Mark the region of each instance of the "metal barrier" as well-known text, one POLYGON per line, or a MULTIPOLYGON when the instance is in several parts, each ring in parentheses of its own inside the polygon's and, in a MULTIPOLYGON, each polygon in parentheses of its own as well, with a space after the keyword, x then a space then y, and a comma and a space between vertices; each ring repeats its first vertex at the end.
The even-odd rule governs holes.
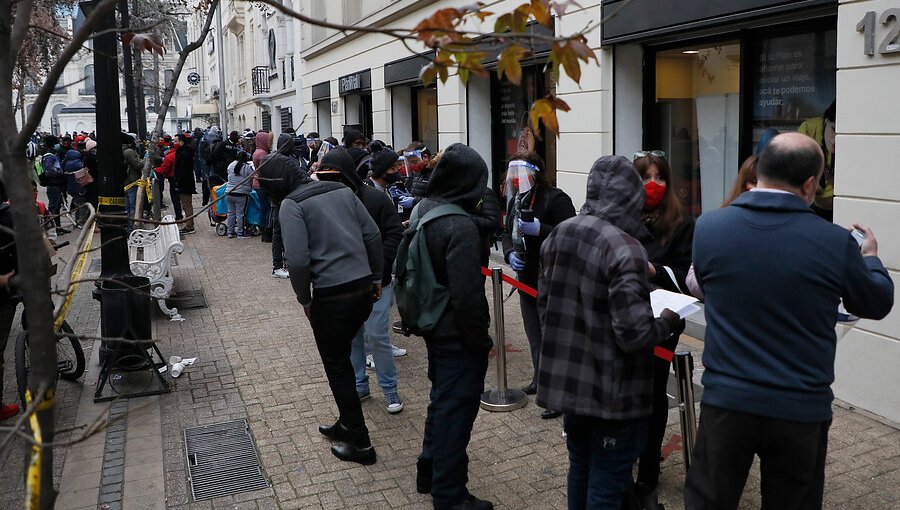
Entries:
POLYGON ((692 461, 692 454, 696 439, 697 429, 697 424, 692 376, 694 366, 691 352, 675 352, 674 359, 674 366, 676 378, 678 403, 682 435, 685 470, 689 469, 692 461))
POLYGON ((484 392, 481 397, 481 408, 490 411, 499 412, 510 411, 524 407, 527 403, 527 395, 521 390, 507 388, 505 340, 505 325, 503 311, 503 278, 502 268, 496 267, 490 269, 492 278, 493 300, 494 341, 496 354, 497 374, 497 389, 484 392))

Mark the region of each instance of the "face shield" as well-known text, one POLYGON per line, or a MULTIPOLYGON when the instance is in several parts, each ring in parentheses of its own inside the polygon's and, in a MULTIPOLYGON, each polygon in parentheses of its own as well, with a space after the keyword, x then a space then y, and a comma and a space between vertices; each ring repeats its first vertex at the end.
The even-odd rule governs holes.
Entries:
POLYGON ((409 176, 410 172, 408 167, 408 163, 405 156, 400 156, 396 164, 398 165, 398 171, 404 178, 409 176))
POLYGON ((422 150, 414 150, 410 151, 404 151, 403 156, 407 170, 407 175, 410 175, 414 173, 421 173, 426 164, 423 157, 424 154, 422 150))
POLYGON ((504 186, 504 193, 508 199, 512 199, 523 193, 530 191, 534 186, 538 169, 535 165, 522 160, 514 160, 509 162, 506 179, 504 186))
POLYGON ((327 154, 334 146, 329 142, 325 141, 323 141, 321 146, 317 154, 319 159, 321 160, 321 158, 327 154))

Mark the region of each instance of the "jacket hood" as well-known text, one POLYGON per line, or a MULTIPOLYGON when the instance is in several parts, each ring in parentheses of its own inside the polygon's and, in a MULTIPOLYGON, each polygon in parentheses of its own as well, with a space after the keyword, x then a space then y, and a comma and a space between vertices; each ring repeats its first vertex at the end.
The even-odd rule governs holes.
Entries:
POLYGON ((79 160, 83 159, 82 153, 80 151, 73 149, 68 149, 65 154, 64 159, 73 160, 79 160))
POLYGON ((274 202, 278 203, 302 184, 311 180, 302 172, 300 172, 290 165, 276 164, 263 164, 258 171, 258 179, 260 187, 269 195, 274 202))
POLYGON ((345 183, 349 183, 349 187, 356 193, 360 190, 363 183, 356 171, 356 165, 353 158, 345 147, 337 146, 327 153, 319 162, 319 171, 329 168, 339 170, 344 178, 345 183))
POLYGON ((212 126, 204 136, 205 141, 208 143, 212 143, 221 140, 222 134, 220 128, 217 126, 212 126))
POLYGON ((467 145, 456 143, 448 147, 444 152, 432 173, 426 189, 426 197, 441 201, 456 204, 468 211, 473 210, 482 198, 486 189, 488 172, 487 165, 479 154, 467 145))
POLYGON ((296 148, 294 138, 291 134, 283 133, 278 136, 277 142, 277 151, 283 155, 292 156, 296 148))
POLYGON ((642 181, 632 163, 622 156, 604 156, 597 160, 591 168, 588 178, 585 204, 581 209, 581 213, 597 216, 604 219, 638 240, 643 242, 653 238, 641 221, 641 213, 645 200, 645 193, 642 181))
POLYGON ((265 132, 258 132, 255 137, 256 147, 258 149, 262 149, 269 153, 271 147, 271 138, 269 133, 265 132))

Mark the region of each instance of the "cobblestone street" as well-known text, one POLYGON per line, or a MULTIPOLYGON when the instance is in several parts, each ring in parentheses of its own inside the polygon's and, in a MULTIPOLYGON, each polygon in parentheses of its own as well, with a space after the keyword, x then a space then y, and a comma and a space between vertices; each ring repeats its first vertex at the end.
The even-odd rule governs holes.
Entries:
MULTIPOLYGON (((300 509, 384 508, 431 509, 430 498, 415 492, 415 460, 420 448, 428 391, 424 342, 418 338, 393 335, 394 343, 408 350, 408 355, 396 359, 405 411, 389 416, 373 375, 370 381, 373 397, 362 404, 379 461, 370 467, 340 462, 329 452, 329 441, 318 433, 317 425, 333 422, 337 414, 309 328, 288 281, 271 278, 270 244, 218 237, 205 221, 199 221, 197 233, 184 239, 186 249, 175 272, 178 291, 202 289, 209 307, 181 310, 185 322, 170 322, 154 309, 155 335, 164 356, 199 357, 199 361, 173 382, 171 394, 118 401, 110 412, 121 417, 121 431, 115 427, 57 456, 62 488, 57 508, 300 509), (197 502, 191 496, 184 445, 184 428, 242 418, 248 419, 271 488, 197 502)), ((560 420, 541 420, 534 402, 512 413, 479 412, 470 447, 469 488, 474 495, 494 501, 498 509, 566 509, 567 455, 560 420)), ((900 431, 853 412, 837 407, 831 434, 825 498, 827 508, 900 508, 900 431)), ((61 382, 63 404, 58 414, 61 425, 86 422, 109 407, 91 402, 97 374, 97 351, 84 343, 89 362, 83 394, 79 385, 61 382)), ((676 409, 671 409, 659 497, 669 510, 682 508, 683 468, 676 409)), ((515 295, 506 300, 509 383, 514 388, 525 384, 531 367, 515 295)), ((21 506, 21 447, 5 454, 0 506, 7 508, 21 506)), ((82 329, 96 328, 99 307, 83 289, 75 301, 85 308, 72 316, 82 329)), ((4 401, 10 401, 14 391, 12 348, 7 349, 4 401)), ((752 476, 741 508, 759 508, 757 478, 752 476)), ((702 342, 683 337, 683 349, 702 350, 702 342)), ((493 386, 496 373, 492 360, 485 386, 493 386)))

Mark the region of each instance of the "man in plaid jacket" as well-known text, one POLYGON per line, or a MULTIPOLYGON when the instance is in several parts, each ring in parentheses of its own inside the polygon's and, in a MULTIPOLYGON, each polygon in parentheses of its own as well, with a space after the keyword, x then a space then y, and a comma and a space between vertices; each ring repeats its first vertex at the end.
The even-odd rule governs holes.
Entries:
POLYGON ((538 380, 537 401, 540 406, 563 411, 569 454, 568 496, 570 509, 618 509, 624 492, 631 482, 631 466, 644 450, 647 420, 651 413, 653 347, 672 334, 680 322, 678 316, 666 309, 662 318, 655 319, 650 306, 647 257, 639 239, 650 234, 639 221, 645 193, 641 179, 630 162, 622 157, 607 156, 595 161, 588 177, 586 202, 579 215, 558 225, 542 245, 538 303, 543 333, 538 380))

